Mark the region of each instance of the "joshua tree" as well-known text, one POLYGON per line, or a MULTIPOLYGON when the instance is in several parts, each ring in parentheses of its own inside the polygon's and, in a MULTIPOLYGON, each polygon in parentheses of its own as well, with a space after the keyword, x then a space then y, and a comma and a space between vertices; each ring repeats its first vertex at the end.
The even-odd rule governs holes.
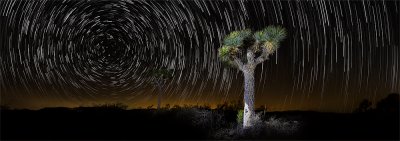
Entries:
POLYGON ((166 81, 171 78, 173 77, 172 72, 172 70, 163 68, 159 69, 156 69, 152 70, 149 72, 150 76, 154 77, 153 82, 153 86, 154 84, 157 88, 159 92, 158 93, 158 98, 157 109, 160 109, 161 103, 161 97, 163 93, 162 88, 166 81))
POLYGON ((279 26, 269 26, 260 31, 254 32, 248 29, 237 31, 232 32, 224 38, 222 47, 219 48, 219 57, 221 61, 242 71, 244 76, 244 113, 243 126, 247 127, 251 126, 252 118, 254 114, 254 89, 255 83, 254 76, 254 72, 257 65, 269 59, 269 56, 273 54, 279 47, 280 42, 286 37, 286 32, 284 28, 279 26))

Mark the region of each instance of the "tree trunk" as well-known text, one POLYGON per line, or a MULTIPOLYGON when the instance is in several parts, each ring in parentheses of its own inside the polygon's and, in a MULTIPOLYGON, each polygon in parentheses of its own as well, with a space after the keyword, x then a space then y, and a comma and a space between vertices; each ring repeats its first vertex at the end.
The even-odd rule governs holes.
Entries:
POLYGON ((161 86, 159 83, 157 87, 159 92, 158 93, 158 101, 157 110, 159 110, 161 106, 161 99, 162 93, 161 86))
POLYGON ((251 124, 252 122, 252 118, 255 113, 254 112, 254 80, 254 70, 250 70, 252 69, 248 70, 244 70, 243 72, 244 76, 244 103, 245 103, 244 107, 243 122, 243 126, 244 128, 252 126, 251 124))

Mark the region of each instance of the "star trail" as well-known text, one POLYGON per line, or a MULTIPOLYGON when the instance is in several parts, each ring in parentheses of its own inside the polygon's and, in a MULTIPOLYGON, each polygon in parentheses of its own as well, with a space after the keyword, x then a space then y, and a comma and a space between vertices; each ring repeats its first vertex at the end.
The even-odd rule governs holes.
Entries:
POLYGON ((345 112, 351 112, 364 97, 376 102, 391 92, 400 93, 400 81, 399 12, 400 1, 354 1, 344 0, 332 1, 324 0, 320 1, 240 0, 184 0, 162 1, 123 0, 119 1, 101 0, 2 0, 0 4, 0 39, 1 51, 0 63, 1 103, 16 107, 33 108, 48 106, 78 106, 84 103, 118 101, 128 104, 132 107, 155 105, 157 91, 150 83, 156 78, 143 75, 154 68, 166 68, 173 69, 173 78, 164 86, 166 103, 175 104, 215 104, 233 100, 240 100, 243 94, 243 75, 240 71, 224 66, 218 58, 218 50, 225 35, 233 31, 247 28, 257 31, 269 25, 280 25, 287 29, 287 37, 275 55, 257 67, 255 74, 256 78, 256 105, 266 105, 274 110, 306 109, 345 112))

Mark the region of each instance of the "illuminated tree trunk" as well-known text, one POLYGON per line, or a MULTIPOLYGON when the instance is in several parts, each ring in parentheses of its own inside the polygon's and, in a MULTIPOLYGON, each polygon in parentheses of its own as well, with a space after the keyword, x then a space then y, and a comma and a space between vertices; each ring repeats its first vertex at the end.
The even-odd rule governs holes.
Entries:
POLYGON ((243 126, 244 128, 252 126, 252 120, 255 113, 254 112, 254 86, 255 88, 254 81, 254 70, 248 69, 246 71, 246 68, 243 72, 245 81, 244 86, 244 107, 243 122, 243 126))

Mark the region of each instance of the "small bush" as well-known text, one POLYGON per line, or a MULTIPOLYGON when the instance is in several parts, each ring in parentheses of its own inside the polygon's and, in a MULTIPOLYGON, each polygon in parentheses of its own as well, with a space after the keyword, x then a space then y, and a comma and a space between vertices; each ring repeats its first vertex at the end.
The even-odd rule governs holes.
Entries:
POLYGON ((95 109, 110 110, 127 110, 128 108, 128 106, 122 103, 107 103, 103 104, 95 105, 92 107, 91 108, 95 109))
POLYGON ((299 122, 297 121, 288 121, 281 119, 279 119, 275 117, 270 117, 265 123, 267 127, 270 131, 271 133, 276 134, 285 135, 289 135, 293 134, 298 130, 299 126, 299 122))
POLYGON ((244 110, 238 110, 237 117, 237 119, 236 120, 239 125, 240 125, 244 122, 243 121, 244 110))
POLYGON ((286 120, 273 117, 269 118, 266 122, 261 119, 261 114, 258 114, 252 118, 252 126, 244 129, 239 119, 244 119, 239 117, 241 112, 243 117, 243 112, 239 111, 238 116, 238 123, 235 125, 233 125, 229 128, 224 128, 219 130, 214 134, 214 138, 219 139, 262 139, 281 136, 285 136, 289 138, 291 134, 292 135, 295 134, 298 130, 300 125, 298 121, 288 121, 286 120))

